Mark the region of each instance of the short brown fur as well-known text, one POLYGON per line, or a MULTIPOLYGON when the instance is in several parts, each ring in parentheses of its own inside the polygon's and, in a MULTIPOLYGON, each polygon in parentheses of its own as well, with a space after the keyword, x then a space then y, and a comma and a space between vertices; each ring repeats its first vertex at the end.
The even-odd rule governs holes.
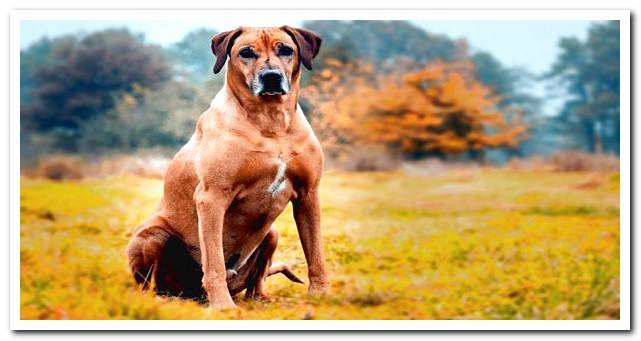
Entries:
POLYGON ((294 216, 308 267, 309 293, 324 293, 328 285, 320 229, 320 214, 318 188, 323 166, 323 155, 320 144, 297 103, 301 70, 300 63, 311 69, 311 58, 317 54, 321 41, 313 32, 287 27, 275 28, 243 28, 219 34, 212 39, 212 49, 218 60, 214 71, 219 72, 229 55, 225 85, 216 96, 211 105, 199 118, 193 136, 171 161, 164 178, 164 194, 154 214, 136 229, 128 248, 129 262, 136 281, 146 289, 153 279, 157 293, 188 297, 206 297, 213 308, 229 308, 235 306, 231 296, 244 289, 247 297, 264 297, 263 282, 270 274, 282 272, 293 280, 297 279, 285 264, 270 266, 278 237, 272 223, 289 202, 293 202, 294 216), (287 78, 291 88, 286 94, 275 96, 257 96, 250 91, 251 83, 264 68, 279 69, 287 78), (280 190, 273 193, 267 190, 275 180, 281 163, 287 165, 280 190), (238 57, 239 49, 251 45, 259 57, 249 62, 238 57), (277 47, 283 44, 292 47, 296 52, 287 58, 277 54, 277 47))

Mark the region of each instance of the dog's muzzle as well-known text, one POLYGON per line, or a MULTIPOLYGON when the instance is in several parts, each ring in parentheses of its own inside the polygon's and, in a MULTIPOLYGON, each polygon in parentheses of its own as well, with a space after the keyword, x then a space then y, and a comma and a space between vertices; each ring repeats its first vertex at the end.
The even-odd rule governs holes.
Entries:
POLYGON ((281 71, 274 69, 267 69, 259 74, 256 78, 252 85, 253 93, 257 96, 265 96, 284 95, 288 93, 289 89, 289 83, 286 77, 282 73, 281 71))

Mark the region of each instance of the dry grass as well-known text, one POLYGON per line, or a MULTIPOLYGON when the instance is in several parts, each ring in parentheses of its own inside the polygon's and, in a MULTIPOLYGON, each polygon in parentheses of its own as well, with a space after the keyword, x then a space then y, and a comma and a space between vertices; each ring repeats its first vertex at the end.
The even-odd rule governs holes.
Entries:
POLYGON ((88 156, 54 155, 41 158, 33 168, 26 168, 22 170, 23 175, 33 178, 42 178, 56 181, 69 180, 77 180, 85 178, 107 177, 115 175, 133 175, 143 177, 160 179, 163 177, 169 161, 168 158, 156 155, 140 155, 136 156, 128 155, 118 155, 99 158, 92 158, 88 156))
POLYGON ((584 171, 601 172, 618 172, 620 167, 619 159, 615 156, 607 154, 590 154, 573 150, 568 150, 555 153, 547 157, 537 156, 524 159, 517 158, 513 159, 508 163, 507 168, 517 170, 568 172, 580 172, 584 171))
POLYGON ((31 176, 44 178, 56 181, 67 180, 78 180, 84 178, 86 175, 85 166, 82 159, 73 156, 59 155, 55 155, 39 160, 35 168, 27 170, 27 174, 31 176))
POLYGON ((588 154, 576 151, 564 151, 555 154, 550 158, 550 162, 556 171, 576 172, 581 171, 619 171, 619 160, 615 156, 604 154, 588 154))
POLYGON ((368 171, 390 171, 398 168, 401 162, 400 158, 392 155, 383 149, 371 147, 365 148, 354 148, 346 155, 342 161, 337 163, 339 169, 351 171, 367 172, 368 171))
MULTIPOLYGON (((273 302, 249 302, 237 297, 239 309, 226 312, 213 311, 194 302, 143 295, 136 288, 127 270, 124 250, 130 232, 155 206, 161 193, 161 180, 130 176, 57 182, 23 178, 21 184, 21 319, 28 319, 374 319, 619 319, 619 177, 617 172, 568 172, 560 173, 486 169, 457 169, 436 176, 410 175, 400 172, 358 173, 329 171, 325 175, 321 186, 324 238, 331 278, 331 291, 325 298, 306 297, 306 288, 279 277, 271 277, 266 284, 273 302)), ((289 207, 275 224, 282 235, 275 260, 294 263, 294 272, 303 275, 307 271, 289 207)))

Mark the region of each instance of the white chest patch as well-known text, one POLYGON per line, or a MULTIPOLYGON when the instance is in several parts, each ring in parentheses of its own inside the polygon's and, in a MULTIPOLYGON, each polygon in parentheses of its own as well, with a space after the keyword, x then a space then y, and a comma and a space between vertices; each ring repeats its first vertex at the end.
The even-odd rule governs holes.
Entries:
POLYGON ((283 190, 284 190, 286 186, 285 179, 285 173, 287 166, 285 162, 279 157, 278 160, 278 166, 276 175, 273 181, 268 188, 267 191, 274 197, 283 190))

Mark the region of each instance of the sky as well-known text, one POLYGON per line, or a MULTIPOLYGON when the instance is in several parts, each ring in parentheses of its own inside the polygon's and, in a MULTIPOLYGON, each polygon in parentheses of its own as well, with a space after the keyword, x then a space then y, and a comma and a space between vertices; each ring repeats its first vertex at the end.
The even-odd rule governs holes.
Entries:
MULTIPOLYGON (((414 24, 430 32, 445 34, 453 38, 465 38, 475 50, 487 50, 508 66, 522 66, 533 72, 539 73, 547 70, 554 60, 559 51, 557 46, 559 38, 566 36, 574 36, 584 40, 591 22, 574 20, 560 21, 413 21, 414 24)), ((152 20, 136 21, 26 21, 21 24, 21 48, 25 47, 44 36, 53 37, 70 33, 95 31, 111 27, 128 27, 131 31, 144 33, 147 41, 166 46, 178 41, 189 31, 202 27, 210 27, 220 31, 233 28, 239 24, 218 20, 198 20, 156 21, 152 20)), ((253 26, 279 26, 285 24, 298 26, 302 23, 298 21, 272 23, 267 18, 260 22, 252 21, 253 26)))
MULTIPOLYGON (((556 21, 536 20, 527 21, 471 20, 461 21, 440 20, 436 21, 412 21, 415 25, 433 33, 445 34, 451 38, 465 38, 473 51, 483 50, 489 52, 505 65, 512 67, 521 67, 535 74, 540 74, 548 70, 559 53, 558 42, 561 37, 573 36, 582 40, 587 37, 588 28, 594 22, 575 20, 556 21)), ((189 31, 203 27, 212 28, 218 31, 233 29, 241 24, 236 21, 221 19, 205 19, 197 18, 193 20, 138 20, 134 21, 58 20, 22 21, 21 27, 20 47, 24 48, 45 36, 54 37, 70 33, 89 32, 115 27, 119 28, 126 27, 133 32, 144 34, 147 42, 167 46, 180 40, 189 31)), ((269 18, 257 19, 253 18, 251 26, 276 26, 285 25, 300 26, 302 22, 294 20, 287 22, 270 20, 269 18)), ((546 96, 545 84, 540 83, 527 90, 538 96, 546 96)), ((555 112, 560 104, 559 100, 548 101, 544 110, 549 114, 555 112)))
POLYGON ((414 24, 432 33, 442 33, 452 38, 466 38, 474 50, 484 50, 490 52, 504 64, 510 66, 522 66, 532 72, 539 73, 547 71, 554 61, 559 52, 558 43, 561 37, 573 36, 582 40, 586 38, 588 29, 592 22, 588 21, 571 21, 448 21, 414 22, 414 24))

